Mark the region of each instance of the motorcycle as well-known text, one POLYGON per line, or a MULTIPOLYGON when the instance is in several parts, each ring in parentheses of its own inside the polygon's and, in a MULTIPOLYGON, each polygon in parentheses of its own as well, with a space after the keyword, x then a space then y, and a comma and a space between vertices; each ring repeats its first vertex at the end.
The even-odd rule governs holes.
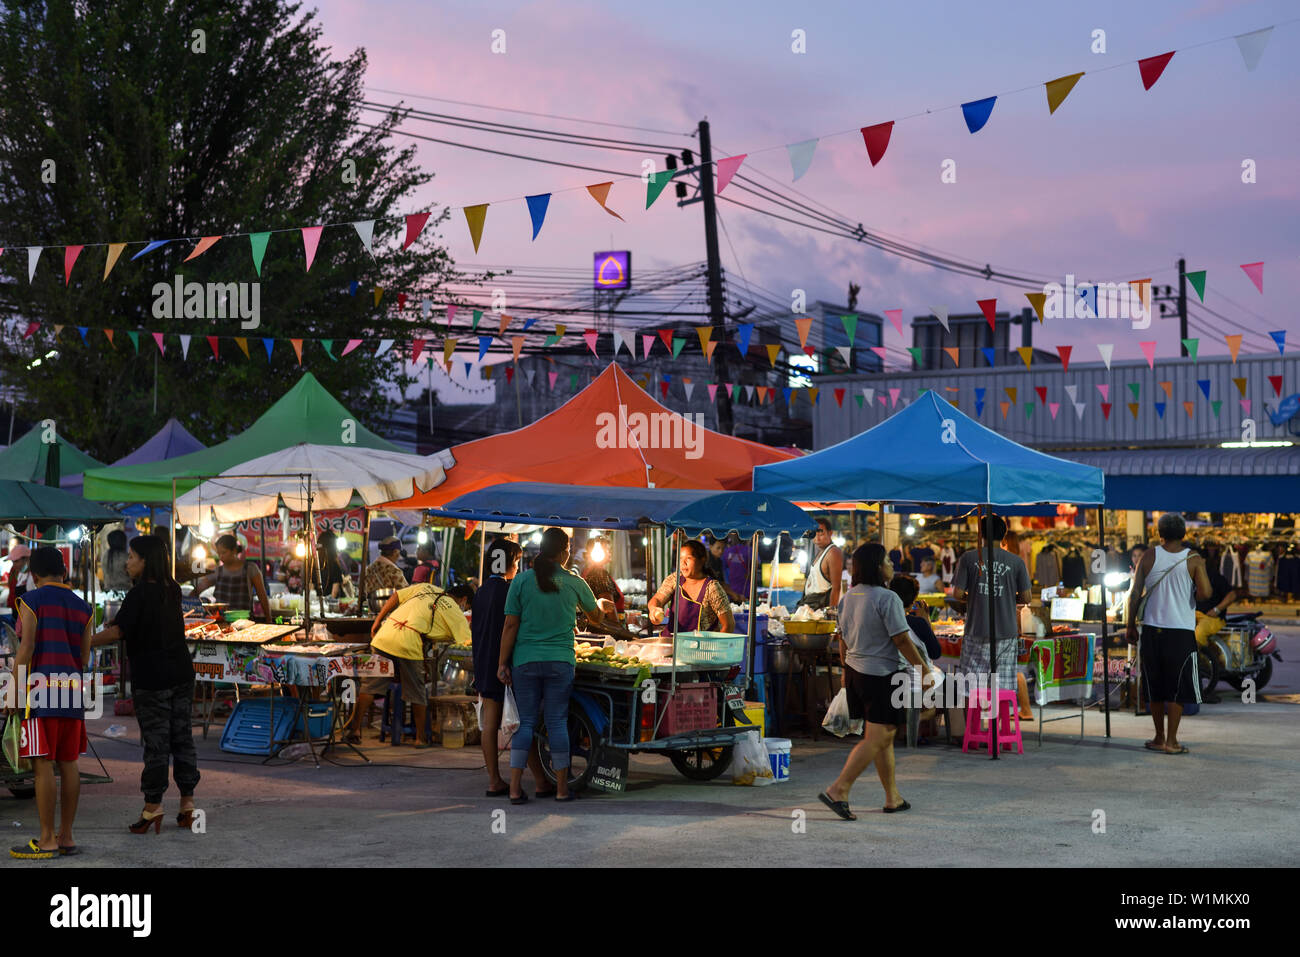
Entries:
POLYGON ((1253 680, 1255 690, 1262 690, 1271 679, 1274 659, 1282 661, 1276 638, 1269 629, 1257 620, 1262 612, 1225 615, 1225 626, 1198 646, 1198 664, 1202 698, 1212 697, 1213 689, 1221 679, 1235 690, 1241 691, 1247 679, 1253 680))

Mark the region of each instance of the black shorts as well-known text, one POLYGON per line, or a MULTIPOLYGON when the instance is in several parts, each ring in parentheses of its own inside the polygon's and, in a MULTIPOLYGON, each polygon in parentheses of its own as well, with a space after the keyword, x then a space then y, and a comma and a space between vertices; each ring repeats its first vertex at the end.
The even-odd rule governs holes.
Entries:
MULTIPOLYGON (((872 724, 887 726, 898 726, 907 723, 904 709, 894 706, 895 690, 895 678, 901 675, 906 679, 906 673, 901 671, 887 676, 861 674, 846 665, 844 669, 846 694, 850 717, 855 720, 863 719, 872 724)), ((910 678, 902 686, 910 690, 910 678)), ((903 691, 903 701, 908 692, 903 691)))
POLYGON ((1200 692, 1195 631, 1186 629, 1164 629, 1144 624, 1141 631, 1139 649, 1144 691, 1150 702, 1187 704, 1200 702, 1200 692))

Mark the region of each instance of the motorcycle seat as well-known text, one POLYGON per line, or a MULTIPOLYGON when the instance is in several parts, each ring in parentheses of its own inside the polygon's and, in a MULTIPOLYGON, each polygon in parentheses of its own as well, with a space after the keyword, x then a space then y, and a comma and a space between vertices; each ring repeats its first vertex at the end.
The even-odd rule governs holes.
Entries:
POLYGON ((1225 620, 1228 624, 1251 622, 1256 620, 1261 616, 1262 612, 1256 611, 1257 612, 1229 614, 1225 616, 1225 620))

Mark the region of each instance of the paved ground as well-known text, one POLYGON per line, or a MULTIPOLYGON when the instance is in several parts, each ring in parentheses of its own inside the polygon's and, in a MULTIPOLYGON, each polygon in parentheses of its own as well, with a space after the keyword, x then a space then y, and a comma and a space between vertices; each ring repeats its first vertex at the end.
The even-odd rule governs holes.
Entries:
MULTIPOLYGON (((92 723, 95 744, 115 783, 84 785, 78 836, 83 855, 45 867, 305 865, 650 865, 715 864, 1116 866, 1191 865, 1292 866, 1300 827, 1295 796, 1300 785, 1300 626, 1279 628, 1284 659, 1264 696, 1276 699, 1249 705, 1228 698, 1187 721, 1183 737, 1193 752, 1183 757, 1144 752, 1150 719, 1112 713, 1113 739, 1104 741, 1102 714, 1089 713, 1084 741, 1070 739, 1071 721, 1053 725, 1043 744, 993 762, 942 745, 897 753, 900 786, 914 810, 889 817, 879 813, 882 792, 873 775, 862 779, 852 795, 861 820, 842 823, 816 800, 817 791, 836 776, 849 743, 795 741, 790 783, 760 789, 686 782, 661 758, 633 758, 631 790, 622 796, 596 796, 566 805, 534 802, 520 808, 483 795, 486 780, 477 749, 420 751, 377 744, 368 750, 376 764, 312 767, 310 760, 272 767, 217 750, 216 735, 201 744, 200 806, 207 811, 207 834, 178 831, 174 823, 175 793, 167 796, 171 822, 161 835, 129 835, 125 827, 139 812, 137 737, 133 720, 107 717, 92 723), (110 724, 127 724, 128 737, 102 737, 110 724), (1092 832, 1095 812, 1105 812, 1105 834, 1092 832), (803 834, 792 828, 798 810, 806 813, 803 834)), ((0 824, 15 841, 35 832, 33 802, 0 797, 0 824)), ((32 866, 0 857, 0 867, 32 866)))

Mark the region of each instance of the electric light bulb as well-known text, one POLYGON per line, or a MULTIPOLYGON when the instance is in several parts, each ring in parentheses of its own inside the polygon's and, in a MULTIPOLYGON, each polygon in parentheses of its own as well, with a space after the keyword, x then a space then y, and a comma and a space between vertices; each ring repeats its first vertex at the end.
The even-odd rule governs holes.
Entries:
POLYGON ((833 539, 833 543, 838 547, 843 548, 845 544, 846 540, 843 536, 838 536, 833 539))
POLYGON ((426 544, 428 540, 428 532, 422 528, 417 533, 417 543, 421 545, 426 544))
POLYGON ((597 563, 603 562, 606 556, 603 546, 597 541, 593 546, 591 552, 591 560, 597 563))
POLYGON ((905 535, 912 536, 916 534, 916 527, 910 524, 905 528, 905 535))
POLYGON ((924 527, 926 523, 926 519, 922 517, 917 519, 916 524, 921 527, 924 527))
POLYGON ((197 561, 203 562, 206 558, 206 550, 201 546, 197 546, 193 552, 193 558, 197 561))
POLYGON ((764 537, 762 540, 763 545, 767 546, 772 545, 773 539, 769 537, 764 537))
POLYGON ((795 558, 797 563, 801 565, 806 563, 808 557, 806 551, 801 549, 796 552, 795 558))
POLYGON ((201 538, 210 539, 214 536, 216 530, 214 525, 210 520, 204 519, 199 526, 199 534, 201 538))
POLYGON ((82 534, 82 530, 78 527, 70 530, 68 534, 69 541, 74 542, 80 541, 82 534))
POLYGON ((542 534, 539 532, 534 532, 530 537, 530 542, 535 545, 540 545, 542 538, 542 534))
POLYGON ((305 543, 299 541, 294 548, 294 554, 299 558, 303 558, 306 556, 307 550, 305 543))

